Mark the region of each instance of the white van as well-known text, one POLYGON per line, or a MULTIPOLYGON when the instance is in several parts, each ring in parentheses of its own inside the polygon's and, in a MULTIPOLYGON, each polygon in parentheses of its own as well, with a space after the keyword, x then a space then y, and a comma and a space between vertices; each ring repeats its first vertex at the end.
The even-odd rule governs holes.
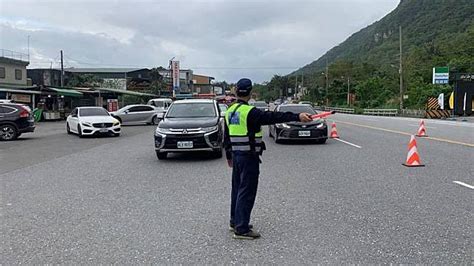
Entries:
POLYGON ((161 119, 162 119, 164 114, 172 103, 172 99, 168 98, 157 98, 155 99, 150 99, 147 103, 147 105, 149 105, 153 106, 157 109, 158 113, 157 117, 161 119))

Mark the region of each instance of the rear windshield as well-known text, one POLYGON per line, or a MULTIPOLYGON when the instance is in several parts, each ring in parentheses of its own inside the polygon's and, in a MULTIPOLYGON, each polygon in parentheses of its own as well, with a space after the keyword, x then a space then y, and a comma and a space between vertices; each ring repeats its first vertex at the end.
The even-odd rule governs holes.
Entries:
POLYGON ((183 103, 179 104, 175 104, 171 106, 167 113, 167 118, 181 118, 204 117, 216 117, 215 107, 213 103, 183 103))
POLYGON ((312 108, 309 106, 302 105, 300 106, 281 106, 279 110, 281 112, 285 112, 300 113, 305 112, 311 114, 316 114, 316 113, 313 108, 312 108))
POLYGON ((85 108, 83 109, 79 109, 79 116, 83 117, 86 116, 107 116, 109 115, 107 111, 105 109, 101 108, 85 108))
POLYGON ((252 103, 250 104, 256 107, 267 107, 268 105, 264 102, 254 102, 256 103, 252 103))

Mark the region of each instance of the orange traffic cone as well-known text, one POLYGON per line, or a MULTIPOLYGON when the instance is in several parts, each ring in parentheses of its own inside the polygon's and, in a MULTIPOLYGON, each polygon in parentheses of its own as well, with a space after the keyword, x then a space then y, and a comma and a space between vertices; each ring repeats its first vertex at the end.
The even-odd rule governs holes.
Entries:
POLYGON ((333 122, 332 125, 331 129, 330 138, 339 138, 337 131, 336 124, 337 123, 333 122))
POLYGON ((415 136, 420 137, 427 137, 428 135, 426 134, 425 123, 424 125, 424 120, 421 120, 419 129, 418 130, 417 135, 415 136))
POLYGON ((408 146, 408 153, 406 163, 402 164, 405 166, 410 167, 421 167, 425 165, 421 164, 421 163, 417 149, 417 145, 416 141, 415 136, 412 135, 408 146))

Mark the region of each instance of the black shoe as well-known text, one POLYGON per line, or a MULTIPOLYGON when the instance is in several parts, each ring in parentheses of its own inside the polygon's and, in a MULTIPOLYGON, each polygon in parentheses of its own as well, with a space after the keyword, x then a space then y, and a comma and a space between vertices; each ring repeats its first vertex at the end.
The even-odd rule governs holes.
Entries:
MULTIPOLYGON (((229 227, 229 231, 234 232, 235 232, 235 224, 230 224, 229 227)), ((251 224, 249 224, 249 229, 252 230, 253 229, 253 225, 251 224)))
POLYGON ((259 233, 252 230, 250 230, 250 231, 244 234, 240 234, 236 232, 234 232, 234 234, 233 238, 236 239, 253 240, 261 237, 261 235, 259 233))

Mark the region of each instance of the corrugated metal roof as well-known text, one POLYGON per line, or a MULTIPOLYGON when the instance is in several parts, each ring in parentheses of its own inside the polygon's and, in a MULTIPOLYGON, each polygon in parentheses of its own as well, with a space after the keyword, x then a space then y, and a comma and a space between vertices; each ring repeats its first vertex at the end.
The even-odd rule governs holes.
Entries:
POLYGON ((146 68, 65 68, 64 71, 75 73, 126 73, 135 71, 140 70, 149 70, 146 68))

